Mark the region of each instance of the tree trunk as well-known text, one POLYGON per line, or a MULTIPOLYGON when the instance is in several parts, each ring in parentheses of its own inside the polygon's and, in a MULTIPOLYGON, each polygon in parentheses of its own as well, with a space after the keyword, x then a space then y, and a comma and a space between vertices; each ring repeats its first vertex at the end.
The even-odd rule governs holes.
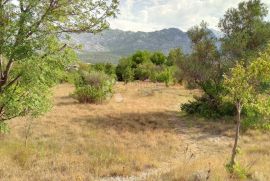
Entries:
POLYGON ((239 136, 241 121, 241 104, 239 103, 236 104, 237 112, 237 123, 236 127, 235 138, 234 145, 232 151, 231 159, 230 163, 232 167, 233 166, 235 165, 235 160, 237 152, 237 148, 238 144, 239 136))

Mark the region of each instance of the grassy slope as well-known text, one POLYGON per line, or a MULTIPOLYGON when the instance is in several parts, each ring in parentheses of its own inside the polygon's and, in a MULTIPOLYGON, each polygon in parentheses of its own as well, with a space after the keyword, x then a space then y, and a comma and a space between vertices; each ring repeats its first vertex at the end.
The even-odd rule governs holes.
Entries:
MULTIPOLYGON (((25 118, 19 118, 11 121, 11 134, 0 138, 0 180, 93 180, 98 177, 107 177, 110 181, 112 176, 131 176, 143 180, 186 180, 194 171, 211 169, 211 179, 228 180, 224 167, 229 155, 232 141, 232 126, 218 123, 210 123, 188 117, 184 117, 179 114, 179 104, 186 102, 191 99, 193 94, 198 94, 198 92, 191 92, 179 86, 167 88, 163 84, 141 83, 133 83, 125 86, 119 82, 115 88, 115 95, 108 103, 101 105, 81 105, 68 96, 73 90, 73 86, 65 84, 57 86, 54 91, 54 107, 52 111, 38 120, 33 120, 32 124, 25 118), (24 145, 26 132, 31 124, 30 135, 27 148, 24 145), (148 171, 154 174, 150 176, 145 176, 148 171)), ((270 150, 269 135, 250 131, 241 141, 243 152, 240 159, 243 164, 249 164, 255 161, 250 171, 265 174, 270 173, 270 150)))

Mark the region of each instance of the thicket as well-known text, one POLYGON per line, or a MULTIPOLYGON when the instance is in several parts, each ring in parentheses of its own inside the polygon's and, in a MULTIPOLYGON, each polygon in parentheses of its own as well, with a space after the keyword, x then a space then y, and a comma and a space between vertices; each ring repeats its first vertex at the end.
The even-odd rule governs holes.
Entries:
POLYGON ((163 82, 168 86, 176 81, 175 80, 176 66, 175 61, 172 56, 167 57, 161 52, 138 51, 132 55, 128 57, 122 58, 116 68, 116 72, 117 78, 119 81, 123 81, 127 83, 136 80, 149 80, 153 82, 163 82))
MULTIPOLYGON (((232 8, 227 11, 219 23, 219 27, 223 33, 223 37, 219 41, 207 27, 206 23, 203 23, 199 26, 195 26, 188 31, 188 34, 192 42, 192 54, 185 56, 178 66, 180 70, 180 77, 187 82, 188 87, 201 89, 204 94, 200 97, 196 97, 195 100, 189 103, 182 105, 181 109, 187 113, 200 115, 205 117, 218 118, 224 116, 231 116, 236 114, 236 110, 232 103, 222 100, 222 96, 226 94, 223 82, 224 78, 223 75, 228 73, 231 68, 235 67, 238 61, 243 62, 244 66, 248 66, 259 54, 259 52, 264 51, 270 39, 270 23, 264 20, 268 12, 266 6, 258 0, 249 0, 251 1, 239 3, 238 8, 232 8), (221 43, 220 47, 216 46, 221 43)), ((246 118, 244 122, 246 126, 253 125, 251 117, 256 118, 257 121, 261 115, 255 110, 250 108, 242 110, 242 113, 246 118)), ((268 82, 264 83, 264 89, 270 84, 268 82)))
POLYGON ((190 114, 195 114, 207 117, 213 117, 215 118, 230 115, 236 115, 236 123, 235 139, 231 154, 231 158, 226 167, 230 173, 238 175, 241 173, 241 178, 247 178, 246 174, 242 175, 240 164, 236 161, 236 157, 239 150, 238 144, 241 125, 246 129, 250 127, 268 129, 270 128, 269 116, 270 110, 269 90, 270 80, 270 47, 269 43, 270 37, 270 23, 265 21, 268 11, 265 5, 259 0, 250 0, 239 3, 238 8, 230 8, 219 22, 219 26, 224 36, 217 42, 210 30, 207 27, 206 23, 202 22, 200 26, 193 27, 187 32, 192 43, 192 53, 185 56, 178 66, 180 70, 180 75, 182 79, 188 83, 189 87, 198 88, 203 92, 202 97, 196 97, 194 101, 188 103, 181 106, 182 110, 190 114), (221 43, 220 47, 216 46, 221 43))

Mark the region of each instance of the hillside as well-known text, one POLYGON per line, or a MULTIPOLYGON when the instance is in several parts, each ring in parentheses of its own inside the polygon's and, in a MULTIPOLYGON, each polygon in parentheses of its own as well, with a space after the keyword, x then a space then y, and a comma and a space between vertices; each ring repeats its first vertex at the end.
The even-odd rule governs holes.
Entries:
POLYGON ((168 53, 170 49, 175 48, 181 47, 184 52, 187 53, 191 52, 190 45, 190 41, 186 33, 178 29, 174 28, 169 28, 158 31, 152 32, 136 32, 117 30, 113 30, 111 29, 95 35, 87 33, 76 34, 72 34, 71 37, 72 42, 83 45, 82 49, 79 53, 79 55, 82 60, 94 63, 98 61, 106 61, 116 63, 121 56, 125 56, 133 53, 138 50, 161 51, 166 54, 168 53))

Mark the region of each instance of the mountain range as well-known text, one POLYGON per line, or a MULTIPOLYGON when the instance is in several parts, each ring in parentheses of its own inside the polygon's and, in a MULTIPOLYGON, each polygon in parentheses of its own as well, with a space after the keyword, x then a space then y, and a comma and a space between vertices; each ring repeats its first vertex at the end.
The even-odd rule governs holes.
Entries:
MULTIPOLYGON (((117 63, 120 58, 124 56, 128 56, 138 50, 161 51, 167 55, 171 49, 176 48, 181 48, 183 52, 187 54, 191 52, 191 42, 186 32, 181 31, 180 29, 174 28, 169 28, 158 31, 150 32, 137 32, 117 30, 110 29, 94 35, 89 33, 71 34, 70 36, 73 43, 82 45, 82 48, 78 52, 79 57, 84 61, 93 63, 102 62, 106 62, 117 63)), ((218 32, 212 31, 214 35, 219 36, 218 32)))

